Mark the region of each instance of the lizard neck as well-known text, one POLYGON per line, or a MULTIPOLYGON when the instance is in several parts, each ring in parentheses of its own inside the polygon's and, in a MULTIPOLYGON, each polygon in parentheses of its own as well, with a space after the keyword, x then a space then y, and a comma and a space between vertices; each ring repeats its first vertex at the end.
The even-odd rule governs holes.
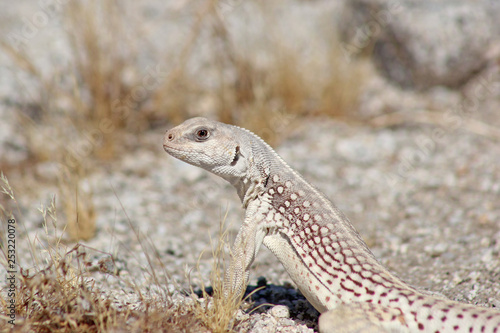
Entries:
POLYGON ((231 177, 231 179, 226 179, 235 187, 242 204, 245 209, 248 207, 249 203, 255 200, 260 196, 265 193, 271 173, 276 169, 276 165, 272 163, 269 158, 270 154, 275 153, 266 145, 264 145, 254 139, 253 144, 241 149, 240 153, 241 157, 238 159, 237 163, 244 172, 242 172, 236 177, 231 177))
POLYGON ((254 197, 255 188, 254 183, 250 178, 246 177, 241 177, 243 178, 234 179, 229 181, 235 188, 244 208, 246 209, 250 201, 252 201, 254 197))
POLYGON ((231 184, 235 187, 242 204, 245 209, 248 207, 249 203, 255 200, 264 193, 266 180, 268 177, 262 175, 258 172, 250 172, 247 176, 239 179, 231 184), (254 176, 257 174, 259 176, 254 176))

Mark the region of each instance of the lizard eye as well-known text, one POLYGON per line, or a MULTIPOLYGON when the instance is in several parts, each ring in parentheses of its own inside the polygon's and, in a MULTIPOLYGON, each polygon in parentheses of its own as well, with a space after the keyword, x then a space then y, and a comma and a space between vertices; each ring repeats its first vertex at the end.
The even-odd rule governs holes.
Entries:
POLYGON ((206 129, 202 128, 202 129, 197 130, 196 135, 196 139, 199 141, 203 141, 207 139, 210 135, 209 131, 206 129))

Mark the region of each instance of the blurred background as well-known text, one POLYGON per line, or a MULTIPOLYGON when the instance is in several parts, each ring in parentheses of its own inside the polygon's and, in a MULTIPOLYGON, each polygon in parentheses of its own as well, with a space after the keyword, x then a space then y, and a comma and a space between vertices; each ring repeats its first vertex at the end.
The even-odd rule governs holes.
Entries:
MULTIPOLYGON (((7 217, 15 216, 18 222, 19 265, 42 274, 48 256, 56 264, 69 253, 58 246, 80 242, 97 250, 88 261, 98 262, 102 250, 124 265, 120 278, 133 276, 135 283, 120 300, 156 284, 161 292, 181 289, 166 282, 160 284, 155 274, 171 277, 185 288, 208 279, 212 255, 207 235, 218 238, 218 223, 226 218, 235 233, 244 214, 231 187, 206 173, 168 157, 161 148, 163 132, 190 117, 204 116, 250 129, 278 149, 280 154, 330 197, 338 202, 382 262, 409 282, 442 292, 453 299, 499 307, 500 254, 500 144, 500 2, 495 0, 346 0, 342 1, 144 0, 64 0, 14 1, 0 0, 0 168, 2 172, 0 204, 3 231, 7 217), (184 267, 200 267, 200 276, 187 281, 184 267), (159 255, 154 262, 146 258, 151 252, 159 255), (46 249, 58 249, 57 255, 46 249)), ((290 279, 271 253, 263 250, 252 271, 281 286, 290 279)), ((92 272, 100 288, 113 296, 126 289, 122 280, 92 272)))
MULTIPOLYGON (((37 162, 51 160, 82 172, 92 160, 112 159, 123 151, 123 133, 138 133, 174 125, 189 117, 202 115, 249 128, 273 144, 284 138, 303 117, 324 116, 350 121, 370 122, 377 116, 405 111, 404 120, 442 121, 437 114, 420 114, 416 111, 449 111, 465 99, 473 100, 462 109, 447 112, 495 121, 498 107, 498 75, 500 28, 500 5, 494 1, 385 1, 379 0, 331 1, 115 1, 52 0, 4 2, 1 13, 0 96, 1 107, 0 164, 2 170, 25 168, 37 162)), ((401 117, 379 119, 377 126, 402 121, 401 117)))

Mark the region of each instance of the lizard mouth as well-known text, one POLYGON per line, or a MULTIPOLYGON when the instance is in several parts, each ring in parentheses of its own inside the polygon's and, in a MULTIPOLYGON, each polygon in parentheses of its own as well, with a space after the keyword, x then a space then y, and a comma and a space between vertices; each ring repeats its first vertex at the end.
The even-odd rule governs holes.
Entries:
POLYGON ((178 159, 185 161, 186 159, 186 157, 185 152, 180 149, 164 144, 163 147, 166 153, 178 159))
POLYGON ((180 149, 170 146, 166 144, 163 144, 163 146, 164 150, 168 152, 170 150, 174 150, 179 151, 180 149))
POLYGON ((163 147, 166 152, 170 155, 176 158, 186 162, 189 163, 193 163, 189 161, 189 156, 184 149, 182 149, 165 144, 163 144, 163 147))
POLYGON ((176 157, 182 154, 182 150, 172 146, 165 144, 163 144, 163 149, 164 147, 165 152, 176 157))

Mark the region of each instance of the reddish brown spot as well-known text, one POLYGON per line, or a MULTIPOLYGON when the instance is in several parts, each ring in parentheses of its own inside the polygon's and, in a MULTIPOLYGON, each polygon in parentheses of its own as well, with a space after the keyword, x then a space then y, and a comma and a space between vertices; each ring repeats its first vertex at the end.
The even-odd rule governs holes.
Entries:
POLYGON ((458 314, 457 317, 458 318, 462 319, 463 317, 463 315, 462 314, 458 314))
POLYGON ((329 302, 330 301, 330 297, 328 296, 325 298, 326 302, 329 302))
POLYGON ((453 329, 456 331, 460 328, 458 327, 460 326, 456 325, 452 327, 454 328, 453 329))
POLYGON ((353 282, 356 286, 361 287, 362 287, 362 283, 359 282, 354 280, 350 277, 349 276, 346 278, 353 282))
POLYGON ((443 316, 441 319, 442 322, 445 322, 447 318, 446 316, 443 316))
POLYGON ((365 286, 366 293, 370 295, 374 295, 376 293, 374 291, 369 289, 366 287, 365 286))
POLYGON ((446 313, 447 313, 451 310, 448 308, 446 308, 441 310, 446 313))
POLYGON ((424 325, 422 323, 418 323, 418 326, 419 330, 424 330, 424 325))
POLYGON ((343 286, 345 285, 341 282, 340 284, 341 288, 349 292, 354 294, 354 290, 346 287, 347 286, 343 286))
POLYGON ((347 274, 344 270, 339 267, 332 267, 333 270, 343 272, 341 273, 347 274))
POLYGON ((430 304, 424 303, 422 306, 425 307, 430 308, 433 306, 430 304))
POLYGON ((319 290, 320 289, 318 285, 315 286, 316 290, 319 290))
POLYGON ((483 326, 485 325, 481 326, 481 332, 484 332, 485 330, 485 326, 483 326))
POLYGON ((399 298, 393 298, 395 299, 390 299, 389 302, 399 302, 399 298))
POLYGON ((434 319, 433 318, 433 316, 432 315, 428 315, 427 319, 430 320, 434 319))
POLYGON ((331 285, 333 282, 331 280, 327 280, 327 283, 331 285))
POLYGON ((387 296, 387 292, 386 294, 385 292, 380 295, 382 297, 386 297, 387 296))
POLYGON ((474 318, 478 318, 478 314, 475 313, 471 316, 474 318))
POLYGON ((314 265, 311 263, 309 263, 309 267, 312 267, 314 265))

